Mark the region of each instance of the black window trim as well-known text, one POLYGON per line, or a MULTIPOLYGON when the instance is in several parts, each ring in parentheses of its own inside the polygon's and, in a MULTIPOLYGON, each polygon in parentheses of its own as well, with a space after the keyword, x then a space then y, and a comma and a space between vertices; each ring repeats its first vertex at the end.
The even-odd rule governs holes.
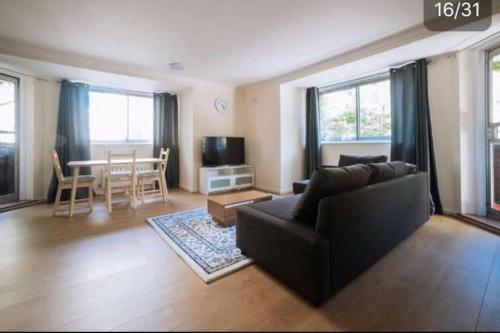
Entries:
MULTIPOLYGON (((356 96, 356 138, 349 140, 342 140, 338 139, 332 140, 324 140, 321 138, 322 143, 340 143, 359 142, 359 143, 376 141, 387 142, 391 142, 391 136, 367 137, 361 137, 360 110, 360 104, 359 87, 367 84, 371 84, 383 81, 390 80, 389 73, 381 73, 357 79, 335 84, 330 85, 319 88, 319 94, 330 93, 354 88, 356 96)), ((321 115, 319 118, 320 127, 321 129, 321 115)))

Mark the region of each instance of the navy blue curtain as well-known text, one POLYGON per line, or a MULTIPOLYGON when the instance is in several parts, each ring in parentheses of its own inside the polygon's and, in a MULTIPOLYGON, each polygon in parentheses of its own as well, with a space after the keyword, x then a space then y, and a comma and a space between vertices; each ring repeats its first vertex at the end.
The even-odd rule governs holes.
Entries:
POLYGON ((177 96, 166 93, 161 93, 159 94, 154 94, 154 120, 153 143, 154 157, 159 156, 161 148, 170 148, 166 172, 166 179, 169 187, 179 187, 179 158, 178 135, 178 113, 177 96))
MULTIPOLYGON (((55 148, 58 154, 63 172, 65 176, 71 176, 72 170, 67 165, 68 161, 81 160, 90 160, 89 112, 89 85, 81 83, 74 83, 67 80, 62 80, 60 93, 59 104, 57 130, 55 148)), ((48 203, 54 201, 57 189, 57 179, 54 171, 47 196, 48 203)), ((80 188, 77 193, 77 198, 83 198, 88 196, 88 192, 86 188, 80 188)), ((68 200, 70 197, 70 190, 64 190, 62 196, 62 200, 68 200)), ((80 175, 90 175, 90 168, 80 168, 80 175)))
POLYGON ((318 88, 313 87, 307 89, 306 96, 306 134, 305 157, 305 177, 309 178, 316 169, 320 167, 321 163, 321 142, 319 124, 319 92, 318 88))
POLYGON ((427 73, 427 59, 421 59, 415 62, 390 71, 391 91, 392 125, 391 159, 403 161, 417 165, 419 170, 428 172, 431 201, 435 213, 442 214, 442 206, 439 193, 434 152, 430 110, 428 100, 427 73))

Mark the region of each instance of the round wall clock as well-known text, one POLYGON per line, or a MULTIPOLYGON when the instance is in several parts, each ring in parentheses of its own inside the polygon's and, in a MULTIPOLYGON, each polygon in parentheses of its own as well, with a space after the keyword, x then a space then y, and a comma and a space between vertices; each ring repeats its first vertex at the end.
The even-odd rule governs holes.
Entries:
POLYGON ((228 102, 225 98, 221 97, 220 97, 215 100, 215 106, 216 110, 222 113, 227 111, 228 109, 228 102))

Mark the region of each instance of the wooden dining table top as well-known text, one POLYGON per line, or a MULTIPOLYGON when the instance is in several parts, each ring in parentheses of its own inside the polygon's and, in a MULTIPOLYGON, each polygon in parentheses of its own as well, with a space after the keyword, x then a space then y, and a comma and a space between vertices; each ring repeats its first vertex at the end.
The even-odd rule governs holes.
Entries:
MULTIPOLYGON (((108 160, 83 160, 81 161, 71 161, 67 163, 67 166, 72 168, 75 167, 83 167, 100 166, 104 166, 108 164, 108 160)), ((137 158, 135 161, 136 164, 159 163, 165 162, 160 158, 152 158, 137 158)), ((118 159, 114 160, 111 160, 111 164, 121 165, 122 164, 128 164, 132 163, 132 159, 118 159)))

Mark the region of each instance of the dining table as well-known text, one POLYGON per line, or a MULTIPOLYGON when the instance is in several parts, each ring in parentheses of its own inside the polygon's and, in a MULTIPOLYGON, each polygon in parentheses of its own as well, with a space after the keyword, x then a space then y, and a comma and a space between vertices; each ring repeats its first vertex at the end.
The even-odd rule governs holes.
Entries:
MULTIPOLYGON (((108 164, 108 160, 83 160, 79 161, 71 161, 66 164, 72 169, 72 183, 70 203, 69 216, 73 216, 74 206, 75 206, 78 178, 80 174, 80 169, 83 167, 102 167, 108 164)), ((165 162, 160 158, 153 158, 137 158, 135 161, 136 165, 145 164, 158 164, 158 167, 165 162)), ((116 159, 111 161, 111 165, 122 165, 132 163, 131 159, 116 159)), ((166 187, 166 183, 165 174, 162 172, 160 172, 160 185, 164 190, 166 187)), ((167 198, 165 194, 163 194, 163 201, 166 202, 167 198)), ((164 193, 167 191, 162 191, 164 193)))

